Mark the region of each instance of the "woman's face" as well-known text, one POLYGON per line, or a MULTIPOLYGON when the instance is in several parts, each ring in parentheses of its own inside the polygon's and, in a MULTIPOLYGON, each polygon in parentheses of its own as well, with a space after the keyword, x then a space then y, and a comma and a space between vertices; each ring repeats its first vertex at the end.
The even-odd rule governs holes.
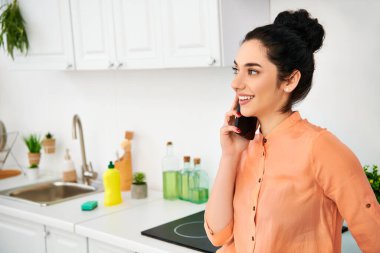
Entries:
POLYGON ((244 116, 254 116, 259 117, 263 115, 271 114, 279 110, 287 101, 289 94, 284 91, 285 85, 285 81, 278 89, 278 84, 277 69, 275 65, 269 61, 264 45, 258 40, 254 39, 243 43, 240 48, 235 59, 235 67, 233 68, 235 76, 231 86, 239 97, 239 101, 241 109, 241 114, 244 116))

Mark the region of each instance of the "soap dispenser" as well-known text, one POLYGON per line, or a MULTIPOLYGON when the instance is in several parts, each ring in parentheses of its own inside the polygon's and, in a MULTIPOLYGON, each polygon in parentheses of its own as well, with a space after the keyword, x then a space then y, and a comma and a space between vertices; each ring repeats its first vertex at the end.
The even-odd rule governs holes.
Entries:
POLYGON ((107 171, 103 173, 104 194, 104 205, 107 206, 111 206, 119 204, 122 202, 122 198, 120 184, 120 172, 114 168, 114 165, 112 161, 110 161, 108 167, 107 171))
POLYGON ((66 182, 77 182, 77 176, 75 168, 74 163, 71 159, 69 152, 69 149, 66 149, 65 152, 64 161, 65 161, 63 173, 63 181, 66 182))

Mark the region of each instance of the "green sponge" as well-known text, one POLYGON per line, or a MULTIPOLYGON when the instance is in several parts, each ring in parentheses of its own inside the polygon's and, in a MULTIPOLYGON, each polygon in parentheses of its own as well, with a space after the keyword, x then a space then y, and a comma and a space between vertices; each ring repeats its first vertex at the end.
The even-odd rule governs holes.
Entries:
POLYGON ((81 210, 84 211, 90 211, 94 209, 98 206, 98 202, 96 201, 88 201, 84 203, 81 206, 81 210))

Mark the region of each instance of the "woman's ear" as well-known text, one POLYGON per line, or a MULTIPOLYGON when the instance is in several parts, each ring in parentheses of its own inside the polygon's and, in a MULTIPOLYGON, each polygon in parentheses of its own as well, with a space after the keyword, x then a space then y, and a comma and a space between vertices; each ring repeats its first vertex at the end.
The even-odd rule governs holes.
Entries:
POLYGON ((301 74, 299 70, 295 69, 285 81, 285 84, 284 91, 288 93, 292 92, 297 86, 301 77, 301 74))

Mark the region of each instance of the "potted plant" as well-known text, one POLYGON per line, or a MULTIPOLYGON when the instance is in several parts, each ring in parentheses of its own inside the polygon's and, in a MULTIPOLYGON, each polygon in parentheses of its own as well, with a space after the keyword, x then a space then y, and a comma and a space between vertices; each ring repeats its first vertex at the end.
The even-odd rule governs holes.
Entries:
POLYGON ((17 49, 22 53, 26 54, 29 48, 29 43, 25 27, 25 22, 21 14, 20 8, 17 0, 14 0, 10 3, 6 3, 0 7, 0 12, 4 8, 6 9, 1 13, 0 18, 0 47, 3 47, 14 60, 14 50, 17 49))
POLYGON ((41 141, 39 136, 35 134, 31 134, 27 137, 25 137, 23 138, 26 145, 29 151, 28 155, 29 159, 29 162, 30 166, 35 165, 39 165, 41 154, 40 152, 41 148, 41 141))
POLYGON ((27 168, 26 172, 28 179, 32 180, 36 180, 38 177, 38 170, 39 172, 38 168, 39 168, 37 164, 33 164, 31 165, 27 168))
POLYGON ((365 165, 363 168, 371 186, 374 192, 378 202, 380 203, 380 176, 378 173, 378 166, 376 165, 372 165, 372 172, 370 172, 367 170, 371 167, 369 165, 365 165))
POLYGON ((145 174, 142 172, 135 172, 133 175, 133 181, 131 189, 131 197, 135 199, 139 199, 146 198, 147 196, 147 184, 145 181, 145 174))
POLYGON ((45 136, 44 141, 43 139, 42 144, 44 148, 44 152, 48 154, 56 153, 55 152, 55 140, 50 132, 48 132, 45 136))

